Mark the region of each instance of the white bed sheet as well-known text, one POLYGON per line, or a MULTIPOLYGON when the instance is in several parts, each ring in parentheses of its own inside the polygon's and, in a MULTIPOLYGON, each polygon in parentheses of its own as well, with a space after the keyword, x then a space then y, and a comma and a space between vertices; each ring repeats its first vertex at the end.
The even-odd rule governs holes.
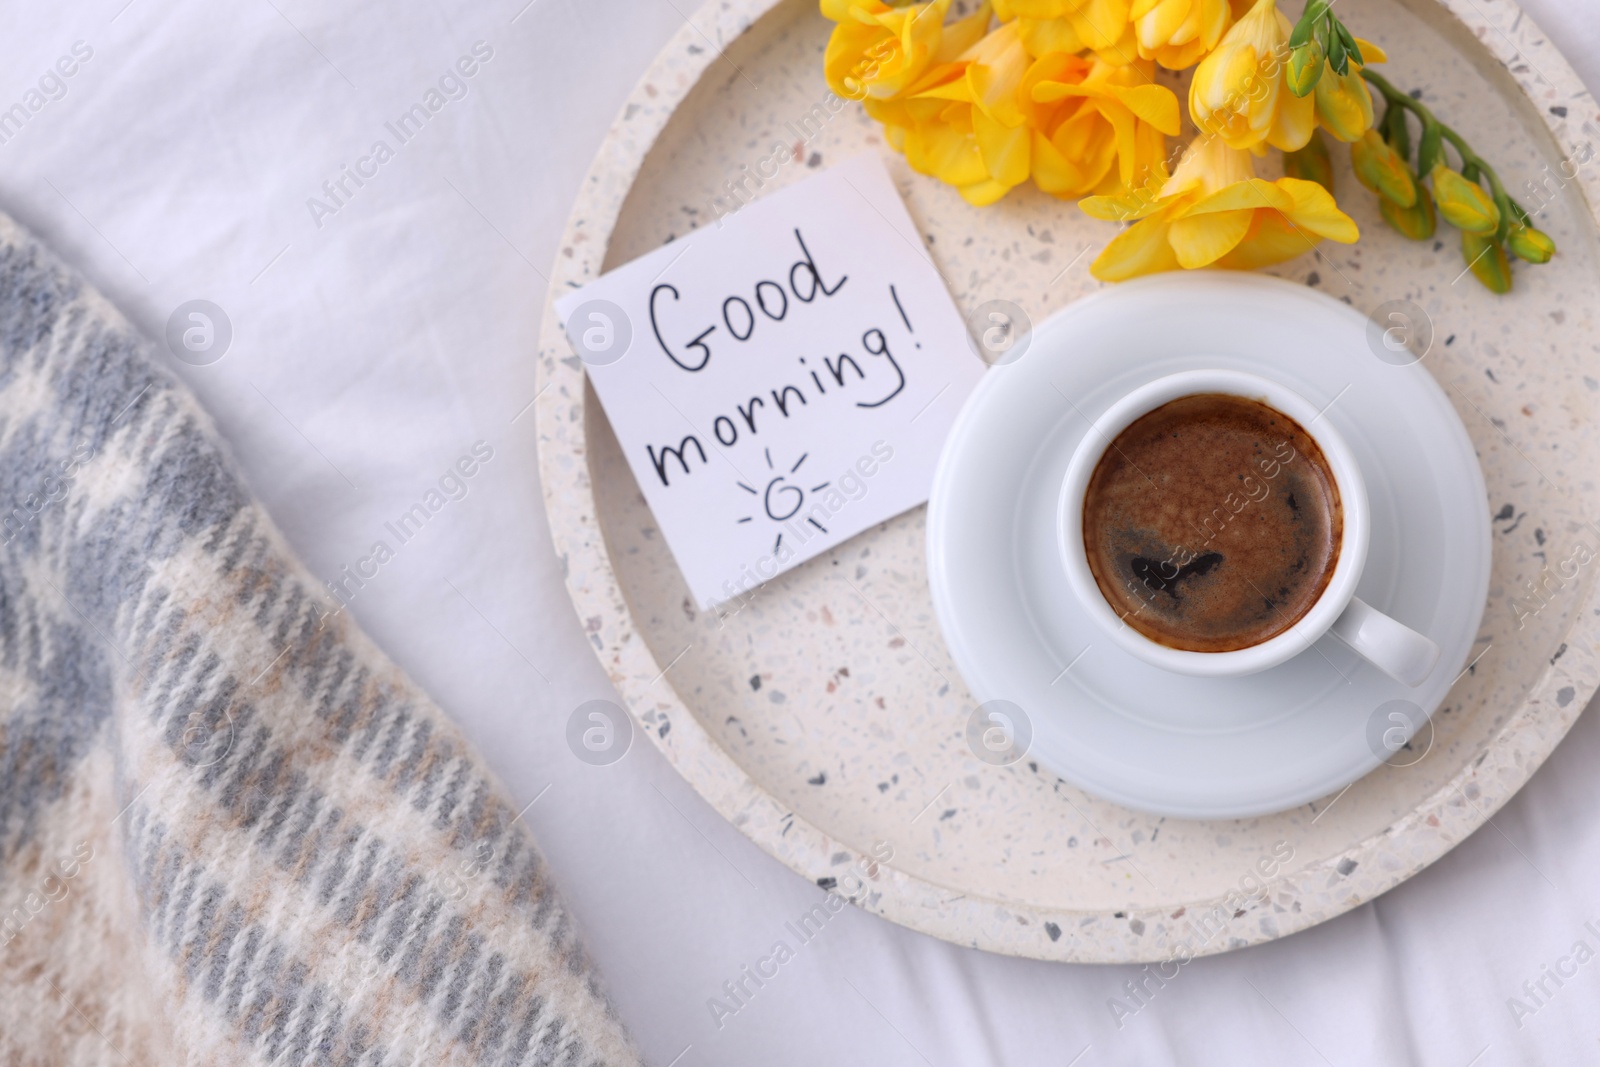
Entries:
MULTIPOLYGON (((690 8, 683 0, 533 0, 312 3, 308 0, 100 0, 68 5, 8 2, 0 50, 0 107, 10 106, 80 40, 93 54, 0 153, 0 205, 47 239, 154 336, 181 302, 203 296, 224 307, 234 326, 232 349, 215 365, 181 369, 218 420, 266 504, 312 569, 329 579, 351 564, 477 440, 495 451, 468 487, 360 589, 352 610, 370 634, 454 715, 529 809, 528 815, 646 1058, 655 1065, 1281 1063, 1476 1065, 1594 1062, 1600 1030, 1600 962, 1587 963, 1518 1027, 1506 1003, 1581 940, 1600 950, 1600 840, 1600 722, 1587 715, 1528 788, 1476 836, 1405 886, 1339 919, 1280 942, 1191 964, 1119 1030, 1106 1006, 1135 969, 1041 964, 966 951, 848 909, 733 1016, 714 1023, 706 1001, 767 949, 819 893, 722 822, 642 739, 622 762, 600 769, 575 761, 562 739, 566 716, 582 700, 613 696, 566 598, 542 513, 535 452, 533 352, 546 270, 583 171, 626 91, 690 8), (454 99, 402 146, 385 129, 480 40, 493 50, 454 99), (383 137, 397 150, 335 213, 314 217, 306 202, 383 137)), ((1600 85, 1600 4, 1527 0, 1591 85, 1600 85)))

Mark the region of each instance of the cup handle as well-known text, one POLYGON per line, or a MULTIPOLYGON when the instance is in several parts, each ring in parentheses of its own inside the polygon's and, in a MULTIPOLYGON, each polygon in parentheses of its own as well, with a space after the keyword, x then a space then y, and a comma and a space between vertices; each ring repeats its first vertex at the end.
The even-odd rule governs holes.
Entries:
POLYGON ((1371 607, 1359 598, 1353 598, 1331 628, 1332 633, 1359 654, 1392 677, 1410 687, 1417 687, 1427 678, 1438 661, 1441 651, 1438 645, 1430 639, 1371 607))

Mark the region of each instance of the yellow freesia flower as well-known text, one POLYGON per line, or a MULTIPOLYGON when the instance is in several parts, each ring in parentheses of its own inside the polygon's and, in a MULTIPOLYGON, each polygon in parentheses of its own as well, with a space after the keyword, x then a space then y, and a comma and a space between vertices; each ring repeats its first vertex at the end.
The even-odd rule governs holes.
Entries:
POLYGON ((1231 147, 1263 154, 1269 145, 1289 152, 1305 146, 1315 126, 1315 103, 1310 97, 1298 98, 1285 87, 1288 39, 1292 29, 1289 19, 1276 9, 1276 0, 1257 0, 1253 7, 1226 32, 1216 48, 1197 65, 1190 87, 1189 106, 1191 118, 1202 133, 1218 137, 1231 147))
POLYGON ((1233 15, 1228 0, 1133 0, 1130 12, 1140 57, 1152 60, 1171 70, 1185 70, 1215 48, 1233 21, 1233 15))
POLYGON ((989 9, 984 4, 975 15, 946 28, 943 21, 951 0, 892 7, 877 0, 821 0, 822 14, 837 23, 831 35, 824 55, 824 72, 828 85, 839 96, 866 101, 891 99, 904 93, 934 65, 952 61, 980 36, 988 23, 989 9))
POLYGON ((1130 20, 1130 0, 994 0, 995 14, 1004 23, 1015 23, 1019 37, 1031 57, 1039 57, 1057 52, 1075 54, 1091 49, 1107 62, 1126 64, 1138 56, 1137 45, 1130 20))
POLYGON ((1117 281, 1154 272, 1212 266, 1231 269, 1253 269, 1291 259, 1307 251, 1322 237, 1349 244, 1360 236, 1355 223, 1338 208, 1331 195, 1317 183, 1289 177, 1272 182, 1255 177, 1250 154, 1227 146, 1220 138, 1200 136, 1191 144, 1173 174, 1151 196, 1142 188, 1116 195, 1092 197, 1080 201, 1080 207, 1093 217, 1113 220, 1138 219, 1110 242, 1091 265, 1091 274, 1104 281, 1117 281))
POLYGON ((1360 67, 1368 63, 1385 61, 1387 57, 1383 50, 1369 42, 1356 38, 1360 52, 1359 63, 1351 56, 1346 74, 1338 75, 1330 65, 1326 66, 1310 99, 1314 99, 1317 122, 1337 139, 1349 143, 1357 141, 1373 125, 1374 115, 1372 98, 1366 83, 1359 73, 1360 67))
POLYGON ((876 105, 869 99, 868 112, 885 125, 890 144, 902 150, 913 169, 956 186, 964 198, 977 207, 992 203, 1029 177, 1031 162, 1031 134, 1017 92, 1030 63, 1014 24, 1006 24, 976 41, 953 62, 931 68, 903 99, 876 105))
POLYGON ((1150 60, 1121 66, 1059 53, 1038 58, 1024 77, 1021 88, 1032 136, 1032 165, 1035 184, 1046 193, 1069 199, 1130 186, 1160 165, 1165 152, 1165 137, 1179 133, 1180 119, 1177 97, 1167 88, 1154 84, 1150 60))

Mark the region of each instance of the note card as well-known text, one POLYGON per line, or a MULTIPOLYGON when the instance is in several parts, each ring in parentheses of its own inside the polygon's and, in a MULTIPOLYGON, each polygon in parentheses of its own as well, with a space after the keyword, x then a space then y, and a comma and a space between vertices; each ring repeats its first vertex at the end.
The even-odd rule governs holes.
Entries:
POLYGON ((966 328, 880 158, 867 153, 752 203, 717 224, 691 232, 558 299, 555 306, 596 390, 625 456, 693 595, 703 609, 739 597, 781 573, 926 500, 939 453, 953 419, 985 367, 967 340, 966 328))

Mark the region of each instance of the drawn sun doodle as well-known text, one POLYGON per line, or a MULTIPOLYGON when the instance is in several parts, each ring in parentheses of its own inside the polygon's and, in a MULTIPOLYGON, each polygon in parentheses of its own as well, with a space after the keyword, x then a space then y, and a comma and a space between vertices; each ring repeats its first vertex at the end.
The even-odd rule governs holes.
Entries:
MULTIPOLYGON (((768 481, 764 492, 741 481, 736 483, 744 491, 761 498, 766 517, 776 523, 783 523, 795 516, 804 507, 808 492, 814 494, 828 487, 831 483, 825 482, 806 488, 789 480, 802 466, 809 456, 808 452, 802 454, 785 473, 777 474, 768 481)), ((824 534, 829 532, 815 517, 808 517, 806 521, 824 534)), ((770 448, 763 450, 768 470, 775 470, 770 448)), ((772 550, 776 554, 781 546, 783 534, 780 529, 772 550)), ((757 516, 747 516, 737 520, 738 524, 751 523, 757 516)))

